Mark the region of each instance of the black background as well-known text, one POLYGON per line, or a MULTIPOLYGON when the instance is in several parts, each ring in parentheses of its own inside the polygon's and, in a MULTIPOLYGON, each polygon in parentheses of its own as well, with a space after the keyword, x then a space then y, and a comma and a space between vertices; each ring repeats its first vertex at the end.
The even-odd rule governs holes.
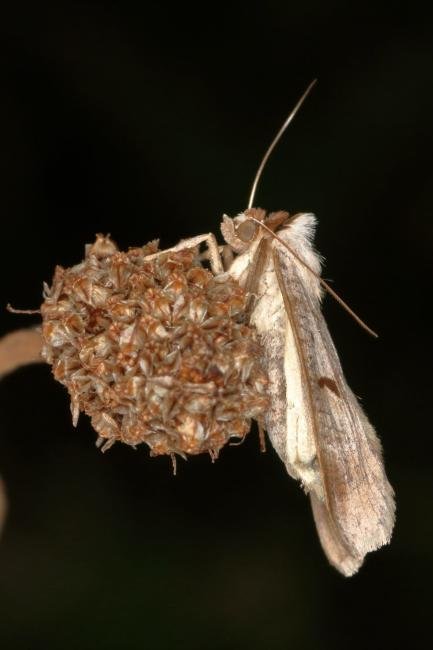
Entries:
MULTIPOLYGON (((432 234, 432 9, 390 3, 381 9, 359 3, 270 1, 197 6, 146 3, 139 11, 131 3, 22 5, 2 19, 0 112, 1 210, 1 303, 30 308, 40 305, 42 280, 50 281, 55 263, 69 266, 82 259, 84 246, 98 232, 110 232, 123 249, 159 237, 164 248, 189 235, 218 230, 221 214, 243 210, 259 160, 281 122, 312 78, 320 81, 269 162, 255 202, 267 208, 314 211, 320 217, 316 244, 327 260, 324 275, 381 336, 377 342, 370 338, 328 297, 324 310, 350 383, 382 436, 388 473, 397 493, 398 517, 392 545, 370 556, 357 576, 346 580, 328 566, 317 541, 307 500, 271 449, 261 455, 254 430, 243 446, 224 449, 217 464, 202 456, 179 462, 175 478, 168 458, 150 459, 147 450, 116 446, 104 456, 94 447, 95 436, 84 416, 73 430, 65 390, 53 381, 47 366, 23 369, 3 381, 0 390, 0 471, 8 486, 10 513, 0 548, 0 645, 6 649, 164 648, 255 649, 419 646, 423 635, 431 636, 432 543, 431 340, 432 234)), ((2 312, 0 319, 2 333, 38 320, 2 312)))

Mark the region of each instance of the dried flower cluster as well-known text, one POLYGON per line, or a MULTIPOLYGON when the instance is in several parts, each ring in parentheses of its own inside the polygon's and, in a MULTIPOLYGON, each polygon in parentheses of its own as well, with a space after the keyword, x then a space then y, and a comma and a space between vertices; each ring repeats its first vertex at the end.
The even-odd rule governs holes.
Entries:
POLYGON ((198 263, 198 249, 186 249, 179 252, 162 252, 156 256, 157 242, 121 253, 109 238, 99 235, 93 245, 87 246, 84 261, 68 270, 57 266, 51 288, 45 287, 45 301, 41 308, 43 323, 43 358, 53 366, 53 375, 69 390, 74 425, 81 410, 89 415, 104 450, 118 440, 134 446, 145 441, 153 454, 196 454, 207 451, 215 458, 222 446, 232 437, 243 438, 249 430, 252 418, 259 418, 267 406, 267 376, 261 365, 261 351, 253 329, 241 322, 246 303, 245 293, 233 279, 215 277, 198 263))

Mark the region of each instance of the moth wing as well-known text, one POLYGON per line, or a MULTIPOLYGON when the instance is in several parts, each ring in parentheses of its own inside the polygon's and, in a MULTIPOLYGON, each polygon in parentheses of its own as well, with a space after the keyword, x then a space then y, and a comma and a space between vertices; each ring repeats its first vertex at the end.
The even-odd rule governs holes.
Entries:
POLYGON ((348 577, 356 573, 362 564, 364 558, 356 555, 345 545, 333 521, 326 504, 312 491, 310 497, 313 515, 321 545, 331 565, 335 567, 344 575, 348 577))
MULTIPOLYGON (((393 528, 395 508, 392 489, 384 471, 380 443, 374 430, 345 380, 336 350, 321 312, 319 293, 312 285, 310 272, 278 242, 274 242, 273 255, 275 270, 284 300, 289 324, 295 338, 304 388, 304 400, 309 406, 309 417, 315 441, 323 492, 312 493, 312 505, 319 536, 330 561, 347 576, 356 571, 367 552, 372 551, 389 542, 393 528)), ((314 254, 308 235, 302 240, 297 232, 293 242, 294 248, 314 254)), ((289 229, 286 241, 291 245, 289 229)))

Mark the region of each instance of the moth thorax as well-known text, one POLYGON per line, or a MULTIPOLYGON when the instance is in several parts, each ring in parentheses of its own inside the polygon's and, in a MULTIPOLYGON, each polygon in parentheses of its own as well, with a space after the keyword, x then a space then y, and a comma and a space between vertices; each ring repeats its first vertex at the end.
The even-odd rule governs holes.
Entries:
POLYGON ((108 237, 98 236, 95 244, 86 247, 85 261, 69 269, 57 267, 51 288, 47 290, 42 308, 44 348, 43 356, 52 366, 54 376, 69 390, 74 423, 81 411, 89 415, 104 448, 118 440, 131 445, 146 443, 153 454, 196 454, 208 451, 214 458, 230 437, 243 438, 249 430, 252 418, 260 418, 267 406, 267 376, 261 364, 262 352, 254 328, 241 322, 246 305, 246 294, 236 281, 229 278, 222 283, 198 263, 198 250, 191 248, 177 252, 162 253, 150 260, 145 257, 158 251, 156 242, 121 253, 108 237))

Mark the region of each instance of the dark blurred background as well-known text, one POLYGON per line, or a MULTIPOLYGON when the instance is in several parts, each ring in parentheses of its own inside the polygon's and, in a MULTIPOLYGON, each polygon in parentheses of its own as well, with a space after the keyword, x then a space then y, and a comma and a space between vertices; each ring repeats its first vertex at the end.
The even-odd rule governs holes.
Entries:
MULTIPOLYGON (((8 487, 10 512, 0 549, 0 646, 6 650, 182 648, 238 649, 419 647, 423 636, 431 637, 432 544, 432 497, 431 354, 432 220, 433 10, 414 4, 372 9, 359 3, 270 1, 200 5, 145 3, 140 10, 131 3, 27 3, 2 16, 0 113, 1 209, 1 306, 39 307, 42 280, 50 281, 55 264, 76 264, 96 232, 110 233, 123 249, 159 237, 164 248, 189 235, 218 230, 221 214, 242 211, 260 158, 283 119, 313 77, 320 81, 274 154, 263 177, 256 203, 266 208, 315 211, 319 218, 317 246, 327 259, 324 275, 381 336, 373 341, 329 298, 324 309, 351 387, 362 400, 383 441, 388 474, 397 492, 398 518, 392 545, 368 557, 358 576, 346 580, 328 566, 317 540, 307 500, 271 449, 261 455, 255 430, 241 447, 227 447, 214 465, 207 456, 179 462, 175 478, 167 458, 150 459, 146 447, 135 450, 118 445, 102 456, 86 417, 73 430, 66 391, 52 380, 48 365, 23 369, 0 384, 0 471, 8 487)), ((0 312, 1 334, 38 319, 12 315, 0 312)))

